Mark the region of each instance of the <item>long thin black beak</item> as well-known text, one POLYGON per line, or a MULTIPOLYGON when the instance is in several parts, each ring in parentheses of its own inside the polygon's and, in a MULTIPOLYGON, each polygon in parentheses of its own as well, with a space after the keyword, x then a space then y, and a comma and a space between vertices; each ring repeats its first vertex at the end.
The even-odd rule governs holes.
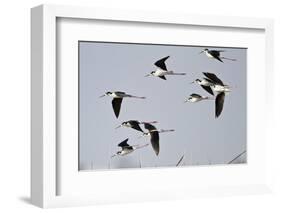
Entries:
POLYGON ((201 51, 201 52, 198 53, 201 54, 205 51, 201 51))
POLYGON ((105 94, 104 94, 100 96, 98 97, 100 98, 105 97, 105 94))

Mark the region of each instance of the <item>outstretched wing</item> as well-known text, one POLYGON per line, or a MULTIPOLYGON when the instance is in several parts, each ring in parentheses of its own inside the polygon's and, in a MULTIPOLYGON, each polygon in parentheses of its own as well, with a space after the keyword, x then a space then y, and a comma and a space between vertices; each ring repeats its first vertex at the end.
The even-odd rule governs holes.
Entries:
POLYGON ((164 80, 166 80, 166 78, 163 74, 163 76, 157 76, 160 78, 164 80))
POLYGON ((210 79, 214 82, 216 83, 214 84, 220 84, 218 85, 224 86, 223 82, 218 78, 215 74, 207 72, 203 72, 203 73, 206 77, 210 79))
POLYGON ((112 105, 114 112, 116 116, 117 119, 118 117, 120 112, 122 101, 124 99, 120 98, 114 98, 112 101, 112 105))
POLYGON ((125 92, 119 91, 115 91, 116 96, 117 95, 121 94, 122 95, 127 94, 125 92))
POLYGON ((167 57, 165 57, 155 62, 154 65, 162 69, 163 70, 167 70, 165 62, 169 57, 168 55, 167 57))
POLYGON ((158 129, 156 127, 149 123, 144 123, 145 130, 146 129, 149 131, 154 131, 158 129))
POLYGON ((220 52, 221 52, 223 51, 211 50, 210 49, 209 54, 210 54, 216 59, 223 63, 223 62, 220 57, 220 52))
POLYGON ((139 122, 134 120, 132 120, 130 121, 131 125, 131 128, 135 129, 135 130, 143 132, 143 131, 139 125, 139 122))
POLYGON ((210 86, 207 86, 201 85, 202 88, 209 93, 209 94, 214 95, 213 91, 210 86))
POLYGON ((129 138, 126 139, 117 145, 120 147, 128 147, 129 146, 127 142, 128 142, 129 138))
POLYGON ((152 147, 156 155, 158 156, 160 150, 159 139, 159 131, 158 133, 157 128, 149 123, 144 123, 145 130, 146 128, 150 133, 150 135, 151 139, 150 139, 152 147))
POLYGON ((202 96, 198 94, 192 93, 194 94, 189 95, 192 97, 197 98, 201 98, 202 96))
POLYGON ((152 131, 154 132, 150 132, 151 140, 151 144, 154 151, 157 156, 159 155, 160 148, 159 141, 159 132, 157 131, 152 131))
POLYGON ((212 79, 204 77, 203 76, 203 80, 204 80, 213 84, 215 84, 215 83, 212 79))
POLYGON ((217 119, 220 115, 223 109, 224 104, 225 94, 224 92, 220 93, 219 93, 216 98, 215 103, 215 116, 217 119))

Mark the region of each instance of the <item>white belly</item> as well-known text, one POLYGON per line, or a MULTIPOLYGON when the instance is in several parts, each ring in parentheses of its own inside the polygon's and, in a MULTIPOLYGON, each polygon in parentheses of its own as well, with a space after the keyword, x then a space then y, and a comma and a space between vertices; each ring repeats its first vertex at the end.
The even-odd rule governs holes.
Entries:
POLYGON ((206 56, 210 58, 214 58, 213 57, 210 53, 206 52, 206 56))
POLYGON ((129 154, 135 150, 131 149, 129 150, 125 149, 127 150, 122 150, 120 155, 123 156, 129 154))
POLYGON ((215 92, 230 92, 230 89, 228 87, 219 85, 216 85, 211 88, 213 88, 215 92))
POLYGON ((113 92, 110 96, 114 98, 120 97, 118 96, 114 93, 113 92))
POLYGON ((153 72, 153 75, 157 77, 162 76, 163 76, 168 73, 167 72, 167 71, 161 69, 157 69, 154 74, 153 72))
POLYGON ((198 101, 199 100, 197 100, 193 98, 188 100, 190 101, 188 102, 194 103, 198 101))
POLYGON ((127 97, 130 95, 124 94, 120 94, 116 93, 118 94, 114 93, 110 95, 111 97, 116 98, 122 98, 127 97))
POLYGON ((198 102, 202 99, 196 98, 192 98, 187 100, 192 103, 198 102))

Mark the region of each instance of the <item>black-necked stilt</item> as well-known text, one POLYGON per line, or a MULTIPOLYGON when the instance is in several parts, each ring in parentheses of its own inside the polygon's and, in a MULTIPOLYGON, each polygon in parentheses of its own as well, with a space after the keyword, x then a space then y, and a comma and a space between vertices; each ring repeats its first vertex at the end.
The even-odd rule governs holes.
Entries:
POLYGON ((203 74, 209 79, 214 82, 214 85, 210 86, 214 92, 215 91, 217 93, 215 101, 215 116, 217 119, 220 115, 223 109, 225 96, 226 93, 230 92, 230 87, 222 82, 222 80, 218 78, 215 74, 211 73, 208 73, 204 72, 203 74))
POLYGON ((211 79, 205 78, 201 78, 203 79, 197 79, 194 81, 190 83, 195 83, 195 82, 200 85, 203 89, 209 93, 209 94, 214 95, 213 91, 210 86, 214 85, 214 83, 211 79))
POLYGON ((112 102, 112 106, 115 114, 117 118, 118 118, 120 111, 121 106, 123 98, 127 98, 125 97, 132 98, 145 99, 145 97, 140 97, 127 94, 124 92, 118 91, 114 91, 116 92, 106 92, 104 95, 100 96, 100 98, 105 96, 109 96, 113 98, 112 102))
POLYGON ((118 156, 123 156, 131 153, 137 149, 139 149, 147 146, 150 144, 138 145, 130 145, 127 143, 129 139, 128 138, 126 139, 117 145, 122 148, 120 149, 122 150, 115 152, 117 153, 113 155, 110 157, 114 157, 120 155, 118 156))
POLYGON ((144 123, 144 128, 148 130, 148 132, 144 132, 142 136, 140 137, 144 136, 148 136, 148 135, 150 136, 150 140, 152 147, 154 151, 157 156, 159 155, 160 148, 159 141, 159 133, 168 132, 176 131, 172 129, 170 130, 157 130, 157 128, 149 123, 144 123))
POLYGON ((206 48, 207 49, 205 49, 199 53, 205 53, 207 57, 218 60, 219 61, 223 63, 223 60, 222 59, 230 60, 232 61, 236 61, 236 59, 234 59, 223 57, 221 56, 221 52, 226 52, 223 50, 210 50, 206 48))
POLYGON ((206 96, 202 96, 198 94, 193 93, 193 94, 190 95, 185 101, 185 102, 189 102, 193 103, 198 102, 204 100, 211 100, 211 98, 206 96))
POLYGON ((157 123, 157 121, 147 122, 141 122, 137 120, 130 120, 128 121, 122 122, 121 125, 117 126, 116 129, 122 127, 127 127, 135 129, 135 130, 143 132, 143 131, 140 126, 140 124, 149 123, 157 123))
POLYGON ((176 73, 172 71, 168 71, 166 66, 165 61, 170 57, 168 56, 166 57, 165 57, 155 62, 154 64, 157 68, 156 70, 151 72, 151 73, 146 75, 145 77, 152 76, 158 77, 164 80, 166 80, 165 74, 166 75, 186 75, 186 73, 176 73))

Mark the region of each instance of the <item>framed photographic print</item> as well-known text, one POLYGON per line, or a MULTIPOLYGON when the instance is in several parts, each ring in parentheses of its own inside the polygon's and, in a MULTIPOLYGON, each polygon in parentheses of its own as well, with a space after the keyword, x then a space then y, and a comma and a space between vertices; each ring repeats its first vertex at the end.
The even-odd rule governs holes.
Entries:
POLYGON ((271 85, 266 83, 273 77, 272 59, 272 20, 264 19, 228 17, 196 16, 181 14, 167 14, 132 11, 104 10, 92 8, 44 5, 32 9, 32 141, 31 154, 32 182, 31 193, 32 203, 41 207, 84 205, 101 203, 136 202, 147 200, 160 200, 204 196, 270 192, 265 148, 270 144, 269 133, 271 114, 265 112, 270 112, 272 97, 269 92, 271 85), (129 196, 125 202, 119 196, 124 193, 129 196), (269 101, 261 103, 261 99, 269 101))
POLYGON ((191 165, 206 165, 236 163, 246 163, 246 134, 247 130, 246 121, 246 66, 247 48, 213 47, 209 51, 206 47, 196 46, 153 44, 101 42, 88 41, 79 41, 79 62, 79 104, 78 120, 79 124, 79 171, 106 169, 181 166, 186 164, 191 165), (100 98, 110 96, 109 100, 100 100, 98 96, 109 88, 114 90, 105 92, 100 98), (221 78, 229 79, 227 83, 222 82, 221 78), (226 58, 227 54, 235 58, 226 58), (165 53, 170 55, 162 58, 165 53), (236 92, 230 95, 232 89, 236 92), (228 103, 231 98, 233 103, 228 103))

